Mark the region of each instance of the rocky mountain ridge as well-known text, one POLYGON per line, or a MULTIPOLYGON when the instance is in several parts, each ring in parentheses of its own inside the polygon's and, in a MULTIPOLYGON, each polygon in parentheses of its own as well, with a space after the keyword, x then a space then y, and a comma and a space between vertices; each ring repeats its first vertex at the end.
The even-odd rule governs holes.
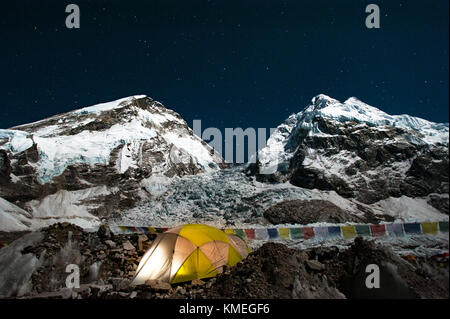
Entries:
POLYGON ((333 190, 345 198, 354 198, 365 204, 372 204, 390 197, 398 198, 402 196, 414 197, 429 197, 429 203, 440 211, 448 214, 448 152, 449 130, 448 123, 435 123, 407 115, 391 116, 354 98, 349 99, 342 103, 325 95, 318 95, 312 99, 311 104, 302 111, 291 116, 275 130, 269 139, 266 147, 259 151, 257 164, 249 169, 262 181, 279 182, 288 181, 294 185, 308 189, 333 190), (267 170, 275 173, 265 174, 267 170))

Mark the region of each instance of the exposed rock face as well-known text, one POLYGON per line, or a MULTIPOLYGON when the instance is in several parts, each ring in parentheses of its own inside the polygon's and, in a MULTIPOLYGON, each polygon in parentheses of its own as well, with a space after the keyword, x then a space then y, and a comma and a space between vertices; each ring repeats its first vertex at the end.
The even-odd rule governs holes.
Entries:
POLYGON ((430 194, 429 197, 428 204, 439 210, 439 211, 448 215, 449 213, 449 197, 444 195, 444 196, 437 194, 430 194))
POLYGON ((279 203, 271 207, 264 212, 264 217, 273 224, 282 224, 286 223, 295 224, 302 224, 302 225, 319 222, 339 223, 348 222, 362 222, 361 218, 350 214, 332 203, 324 200, 296 200, 292 201, 287 201, 279 203))
MULTIPOLYGON (((288 181, 297 186, 310 189, 331 190, 346 198, 354 198, 362 203, 371 204, 390 197, 399 197, 403 195, 410 197, 424 197, 433 193, 440 198, 449 191, 448 174, 449 165, 448 138, 448 124, 439 124, 406 115, 398 116, 391 116, 354 98, 349 99, 343 103, 320 94, 313 99, 310 106, 300 113, 293 115, 280 125, 270 138, 267 146, 258 153, 259 162, 251 170, 260 180, 281 182, 288 181)), ((448 197, 432 201, 445 213, 445 205, 437 202, 446 200, 448 205, 448 197)))
POLYGON ((381 132, 372 127, 360 128, 356 123, 346 124, 349 126, 338 133, 329 121, 318 120, 324 124, 318 125, 325 134, 337 134, 337 136, 327 137, 306 136, 299 147, 292 160, 290 166, 291 175, 290 180, 293 184, 301 187, 335 191, 345 197, 355 197, 361 202, 370 204, 391 196, 396 197, 403 195, 411 197, 422 197, 432 193, 448 193, 448 151, 445 147, 407 143, 402 137, 406 133, 403 129, 393 128, 381 132), (320 162, 322 157, 330 158, 335 156, 337 165, 341 164, 343 171, 333 174, 325 170, 333 167, 315 167, 314 162, 320 162))
POLYGON ((0 181, 4 181, 9 180, 9 176, 11 172, 10 162, 7 154, 6 151, 2 150, 0 150, 0 181))
MULTIPOLYGON (((45 218, 43 210, 52 210, 56 206, 47 207, 44 199, 49 198, 52 203, 63 197, 65 201, 73 202, 73 207, 82 206, 83 213, 105 218, 122 209, 133 207, 145 192, 140 183, 154 175, 169 177, 188 175, 218 169, 225 166, 222 158, 209 146, 199 138, 195 136, 184 120, 175 112, 167 109, 160 103, 145 96, 135 96, 108 103, 101 104, 52 117, 44 120, 0 131, 0 197, 32 212, 37 212, 34 217, 45 218)), ((72 209, 65 216, 80 215, 72 209)), ((53 218, 57 218, 56 214, 50 214, 53 218)))

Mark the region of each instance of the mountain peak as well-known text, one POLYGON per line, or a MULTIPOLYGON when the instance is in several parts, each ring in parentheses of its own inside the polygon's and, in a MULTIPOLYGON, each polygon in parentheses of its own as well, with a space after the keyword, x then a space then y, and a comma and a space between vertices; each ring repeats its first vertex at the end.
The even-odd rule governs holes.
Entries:
POLYGON ((134 95, 128 97, 122 98, 114 101, 103 103, 98 104, 86 107, 72 111, 71 113, 76 114, 81 114, 98 113, 111 110, 125 107, 131 105, 133 101, 140 99, 143 99, 148 97, 145 95, 134 95))
POLYGON ((85 165, 89 166, 102 165, 109 167, 113 162, 120 174, 124 174, 127 170, 137 171, 146 165, 151 172, 172 175, 181 175, 195 171, 204 171, 218 168, 223 159, 199 138, 193 134, 191 129, 178 113, 166 108, 160 103, 144 95, 135 95, 110 102, 98 104, 55 116, 32 123, 18 126, 8 130, 0 130, 0 150, 4 150, 15 157, 35 146, 38 154, 37 163, 32 165, 40 184, 48 183, 65 172, 68 167, 85 165))
POLYGON ((421 143, 439 143, 448 144, 448 135, 449 131, 448 124, 442 123, 436 123, 420 118, 405 114, 399 115, 391 115, 354 97, 350 97, 343 103, 324 94, 319 94, 312 99, 310 104, 302 111, 297 114, 298 119, 301 127, 306 128, 311 127, 314 118, 322 118, 340 123, 347 122, 355 122, 367 125, 371 127, 382 127, 389 126, 396 127, 421 133, 421 143))
MULTIPOLYGON (((384 141, 388 143, 402 140, 412 145, 425 145, 448 146, 449 140, 449 126, 445 123, 435 123, 416 117, 408 115, 390 115, 375 107, 369 105, 354 97, 350 97, 343 103, 324 94, 319 94, 312 99, 310 104, 300 112, 291 116, 274 131, 267 141, 267 145, 258 152, 258 160, 263 171, 271 171, 275 167, 280 170, 285 170, 291 165, 290 161, 305 139, 332 139, 339 135, 347 140, 352 140, 351 133, 366 129, 367 134, 372 134, 384 136, 384 132, 391 131, 398 135, 391 141, 384 141)), ((329 144, 334 145, 335 141, 329 144)))
POLYGON ((311 103, 314 107, 315 109, 319 109, 324 108, 328 106, 333 104, 340 103, 339 101, 328 96, 324 94, 319 94, 312 98, 311 103))

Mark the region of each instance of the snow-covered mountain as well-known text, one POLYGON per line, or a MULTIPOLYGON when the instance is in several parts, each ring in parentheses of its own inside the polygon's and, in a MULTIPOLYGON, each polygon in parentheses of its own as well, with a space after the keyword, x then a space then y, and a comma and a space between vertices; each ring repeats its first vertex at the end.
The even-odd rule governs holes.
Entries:
POLYGON ((78 224, 89 225, 103 217, 107 217, 116 211, 133 205, 140 197, 141 188, 140 183, 151 176, 180 176, 220 169, 223 164, 222 158, 208 145, 194 134, 180 115, 148 97, 140 95, 125 98, 115 101, 96 105, 58 115, 33 123, 6 129, 0 129, 0 198, 23 208, 31 213, 35 227, 59 220, 78 220, 78 224))
POLYGON ((116 223, 131 225, 159 225, 163 227, 190 222, 202 222, 221 227, 229 225, 255 227, 269 224, 331 222, 423 221, 448 219, 448 151, 449 129, 448 124, 438 124, 407 115, 389 115, 352 97, 343 103, 324 95, 317 95, 304 110, 291 116, 275 130, 268 140, 267 146, 258 153, 258 163, 243 169, 238 167, 171 180, 155 180, 150 187, 158 189, 158 194, 133 208, 124 212, 116 223))
POLYGON ((389 115, 352 97, 343 103, 324 95, 317 95, 304 110, 291 116, 275 130, 268 140, 267 145, 257 153, 257 163, 241 167, 226 168, 222 158, 209 146, 195 135, 179 115, 146 96, 135 96, 78 110, 7 130, 0 130, 0 230, 36 229, 58 221, 69 221, 87 228, 95 226, 103 219, 112 224, 169 227, 186 222, 200 222, 218 226, 257 226, 275 224, 337 223, 356 222, 448 220, 448 159, 449 125, 431 122, 407 115, 389 115))
POLYGON ((297 186, 310 189, 333 190, 345 198, 357 198, 361 203, 371 204, 390 197, 428 197, 429 203, 442 211, 448 213, 448 159, 449 125, 431 122, 407 115, 390 115, 353 97, 343 103, 322 94, 313 98, 310 104, 303 111, 292 115, 274 131, 267 142, 267 146, 259 151, 257 167, 252 168, 262 180, 288 181, 297 186))

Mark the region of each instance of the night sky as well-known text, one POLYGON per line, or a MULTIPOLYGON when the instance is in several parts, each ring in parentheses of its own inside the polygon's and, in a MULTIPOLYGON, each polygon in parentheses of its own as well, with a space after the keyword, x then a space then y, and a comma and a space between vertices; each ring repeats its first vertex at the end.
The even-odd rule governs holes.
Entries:
POLYGON ((343 101, 352 95, 391 114, 406 113, 439 122, 449 122, 449 84, 449 4, 448 0, 406 1, 281 1, 224 1, 154 1, 11 1, 2 4, 0 66, 0 92, 2 99, 0 109, 0 128, 7 128, 78 108, 137 94, 146 94, 181 114, 191 127, 193 119, 201 119, 204 127, 275 127, 292 113, 300 111, 316 94, 323 93, 343 101), (378 4, 381 11, 381 29, 365 28, 365 6, 370 3, 378 4), (81 29, 67 29, 65 8, 68 3, 77 3, 81 11, 81 29))

